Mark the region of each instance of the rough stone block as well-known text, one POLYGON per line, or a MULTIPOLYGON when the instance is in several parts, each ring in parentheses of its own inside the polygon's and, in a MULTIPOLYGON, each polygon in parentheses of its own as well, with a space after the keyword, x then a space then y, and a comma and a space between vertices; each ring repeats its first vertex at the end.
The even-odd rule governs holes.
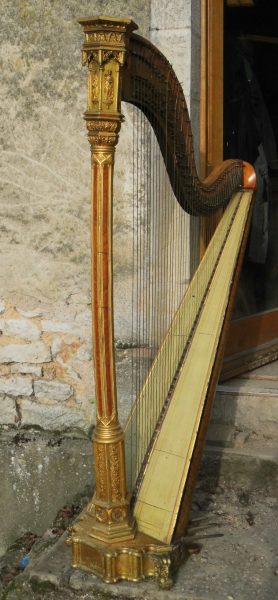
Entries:
POLYGON ((34 341, 39 339, 41 333, 37 326, 31 321, 27 319, 5 319, 1 318, 0 321, 0 329, 5 336, 18 337, 30 341, 34 341))
POLYGON ((64 333, 72 335, 79 336, 82 334, 82 329, 80 325, 75 322, 70 322, 64 321, 66 322, 47 320, 42 320, 42 328, 43 332, 54 333, 64 333))
POLYGON ((39 377, 41 377, 42 373, 42 368, 39 366, 24 364, 14 364, 12 365, 11 366, 11 372, 13 373, 30 374, 39 377))
POLYGON ((55 358, 60 351, 62 347, 63 342, 61 337, 57 336, 54 336, 54 337, 51 344, 51 349, 52 357, 55 358))
POLYGON ((62 432, 74 428, 79 429, 87 433, 91 425, 92 424, 85 420, 83 412, 61 405, 46 405, 38 404, 27 399, 22 399, 21 404, 22 419, 21 424, 23 426, 38 426, 43 429, 50 431, 57 431, 62 432))
POLYGON ((15 425, 16 415, 15 401, 11 398, 1 395, 0 398, 0 407, 1 421, 1 425, 15 425))
POLYGON ((20 396, 30 396, 33 392, 32 381, 24 377, 20 377, 8 378, 0 377, 0 393, 15 397, 20 396))
POLYGON ((91 361, 92 357, 92 347, 93 346, 85 345, 79 348, 74 357, 76 360, 85 361, 91 361))
POLYGON ((152 0, 151 5, 151 27, 155 29, 169 29, 172 31, 176 29, 180 29, 182 27, 190 27, 191 19, 191 0, 175 0, 175 3, 171 2, 168 0, 152 0))
POLYGON ((40 400, 47 400, 64 401, 68 399, 72 395, 73 391, 71 386, 65 383, 58 381, 52 381, 38 380, 34 382, 34 392, 36 397, 40 400))
POLYGON ((27 344, 11 344, 4 346, 0 346, 0 363, 36 363, 51 362, 50 349, 42 342, 38 341, 33 343, 27 344))
POLYGON ((1 365, 0 366, 0 376, 8 376, 10 375, 12 371, 11 370, 11 365, 7 364, 3 364, 1 365))
POLYGON ((23 316, 27 318, 41 317, 47 315, 47 311, 40 308, 39 308, 32 310, 25 310, 18 308, 17 307, 17 312, 21 314, 23 316))
POLYGON ((92 314, 90 309, 88 308, 85 309, 85 310, 78 314, 76 318, 78 322, 84 323, 91 324, 92 318, 92 314))

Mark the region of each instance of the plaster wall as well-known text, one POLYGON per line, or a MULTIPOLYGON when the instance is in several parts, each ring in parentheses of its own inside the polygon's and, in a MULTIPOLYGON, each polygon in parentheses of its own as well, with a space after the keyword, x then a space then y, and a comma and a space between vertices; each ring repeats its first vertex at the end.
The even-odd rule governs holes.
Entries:
MULTIPOLYGON (((36 426, 51 430, 81 429, 88 432, 94 419, 94 398, 92 364, 90 301, 90 154, 82 114, 86 107, 86 70, 81 67, 82 32, 77 22, 78 17, 97 14, 131 16, 138 23, 141 33, 152 40, 166 55, 175 68, 189 102, 190 91, 191 0, 179 0, 175 3, 155 0, 112 0, 76 1, 48 0, 1 0, 0 60, 2 79, 0 94, 1 111, 0 134, 0 297, 0 425, 5 427, 36 426)), ((125 121, 117 151, 115 187, 115 291, 119 298, 115 326, 117 339, 121 342, 128 340, 131 281, 130 264, 121 248, 130 243, 132 232, 130 206, 132 187, 129 175, 131 171, 131 108, 124 106, 125 121)))

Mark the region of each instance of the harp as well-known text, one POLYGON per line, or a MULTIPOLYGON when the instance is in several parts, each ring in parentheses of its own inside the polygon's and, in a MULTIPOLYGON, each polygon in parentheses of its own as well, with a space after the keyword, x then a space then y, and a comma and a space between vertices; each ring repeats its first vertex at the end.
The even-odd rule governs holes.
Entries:
MULTIPOLYGON (((207 426, 211 405, 220 368, 226 330, 247 235, 255 179, 252 167, 237 160, 225 161, 202 183, 198 177, 195 166, 190 122, 182 89, 169 63, 153 45, 133 32, 138 27, 130 20, 105 17, 80 20, 84 32, 83 63, 88 66, 88 106, 85 117, 92 154, 92 304, 97 420, 93 438, 96 485, 94 496, 71 531, 72 565, 94 572, 109 583, 122 579, 137 581, 148 576, 156 576, 161 587, 168 588, 172 583, 172 574, 185 552, 183 538, 187 523, 191 497, 207 426), (124 431, 118 422, 113 319, 112 253, 112 220, 114 155, 122 120, 121 100, 131 103, 144 114, 152 126, 175 197, 178 212, 175 223, 179 227, 184 215, 210 215, 223 208, 222 218, 201 262, 185 291, 179 294, 172 292, 172 300, 166 310, 164 305, 165 287, 161 286, 161 266, 153 266, 152 258, 139 265, 137 247, 135 264, 139 271, 148 271, 148 285, 144 284, 145 302, 137 292, 137 311, 142 311, 142 301, 153 316, 147 318, 150 337, 144 337, 144 350, 155 349, 149 357, 149 370, 139 378, 138 392, 124 431), (131 494, 127 493, 126 474, 128 470, 131 483, 131 494), (161 312, 163 324, 158 327, 154 315, 161 312), (127 470, 125 463, 125 445, 128 449, 127 470), (156 288, 152 282, 156 280, 160 282, 156 288)), ((162 269, 169 278, 177 279, 177 264, 183 260, 183 230, 179 229, 181 247, 174 261, 170 261, 165 231, 173 228, 172 220, 165 213, 162 243, 158 244, 155 222, 161 220, 161 215, 147 211, 148 221, 147 232, 149 255, 166 256, 162 269)), ((159 172, 155 179, 147 177, 150 187, 159 186, 160 176, 159 172)), ((164 192, 160 189, 158 208, 164 192)), ((151 165, 156 158, 151 154, 151 165)))

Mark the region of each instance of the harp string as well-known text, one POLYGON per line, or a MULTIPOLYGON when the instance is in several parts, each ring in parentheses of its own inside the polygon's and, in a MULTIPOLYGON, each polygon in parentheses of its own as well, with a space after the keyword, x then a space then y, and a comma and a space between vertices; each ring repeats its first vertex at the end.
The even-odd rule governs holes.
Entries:
MULTIPOLYGON (((169 150, 167 132, 163 139, 164 149, 160 139, 160 147, 153 131, 143 111, 135 107, 133 111, 133 189, 134 193, 133 222, 133 272, 132 295, 132 378, 131 400, 136 399, 136 407, 130 419, 128 436, 131 447, 129 469, 131 473, 139 473, 148 446, 153 435, 154 428, 168 395, 171 382, 191 330, 191 325, 196 320, 205 289, 209 283, 210 275, 219 247, 219 242, 213 243, 210 253, 203 262, 202 273, 197 270, 197 274, 185 315, 184 309, 179 309, 174 319, 174 330, 166 335, 167 330, 189 283, 190 261, 190 249, 197 257, 198 251, 198 226, 193 227, 193 233, 189 231, 189 218, 174 197, 165 166, 169 150), (160 352, 160 365, 156 363, 155 356, 164 337, 167 341, 160 352), (155 375, 148 376, 149 367, 155 375), (161 152, 162 148, 164 155, 164 161, 161 152)), ((164 116, 164 131, 171 131, 172 151, 178 163, 183 150, 178 142, 178 128, 174 123, 182 124, 184 117, 184 107, 176 96, 176 102, 168 107, 168 80, 163 92, 147 84, 146 79, 137 77, 134 81, 138 107, 146 107, 146 97, 164 116)), ((173 171, 172 182, 179 198, 181 194, 181 180, 173 171)), ((187 201, 192 205, 194 201, 194 193, 189 185, 187 192, 187 201)))
MULTIPOLYGON (((188 217, 176 201, 169 182, 164 163, 154 132, 142 111, 133 107, 133 195, 134 199, 133 214, 133 272, 132 295, 132 346, 137 346, 132 352, 132 382, 131 399, 139 397, 150 366, 165 335, 172 317, 179 304, 188 281, 188 217)), ((144 391, 144 400, 138 403, 135 418, 131 420, 131 450, 129 454, 129 473, 139 472, 145 455, 146 448, 153 435, 154 422, 158 420, 165 398, 165 380, 169 382, 173 369, 172 347, 169 343, 162 357, 161 372, 165 376, 152 379, 148 389, 144 391)), ((161 109, 164 113, 165 129, 176 119, 181 117, 181 106, 175 103, 174 115, 168 113, 168 90, 166 84, 161 109)), ((145 80, 136 80, 139 105, 143 106, 149 91, 145 80)), ((157 105, 161 100, 155 91, 151 100, 157 105)), ((167 134, 164 139, 166 162, 168 149, 167 134)), ((178 152, 175 136, 173 152, 178 152)), ((179 330, 182 325, 181 315, 179 318, 179 330)), ((181 336, 181 330, 176 334, 181 336)))

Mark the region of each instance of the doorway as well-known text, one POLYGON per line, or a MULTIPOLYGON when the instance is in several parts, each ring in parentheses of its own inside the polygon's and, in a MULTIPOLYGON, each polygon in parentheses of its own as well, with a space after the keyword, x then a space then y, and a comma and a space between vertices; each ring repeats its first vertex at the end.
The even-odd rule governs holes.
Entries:
POLYGON ((228 343, 223 373, 227 377, 261 365, 277 358, 278 354, 278 178, 278 79, 275 75, 275 70, 278 63, 278 8, 276 0, 256 0, 249 6, 232 6, 228 2, 224 8, 223 101, 224 112, 223 123, 223 158, 241 158, 256 166, 258 185, 250 233, 237 295, 228 343))
POLYGON ((276 359, 278 355, 278 165, 277 158, 278 136, 278 80, 275 71, 278 60, 278 6, 276 0, 251 0, 247 2, 230 0, 203 0, 202 21, 202 31, 205 35, 202 69, 206 68, 206 110, 201 104, 201 114, 207 115, 202 131, 210 132, 207 124, 221 121, 223 113, 222 127, 214 128, 211 140, 207 137, 205 147, 201 137, 201 152, 206 158, 207 173, 213 163, 219 162, 219 151, 223 158, 241 158, 257 165, 260 188, 253 215, 253 221, 228 340, 222 375, 226 378, 276 359), (215 80, 218 86, 217 97, 210 103, 211 94, 207 91, 215 88, 215 80), (223 42, 223 53, 215 57, 213 50, 217 44, 220 48, 223 42), (212 9, 216 18, 212 18, 212 9))

